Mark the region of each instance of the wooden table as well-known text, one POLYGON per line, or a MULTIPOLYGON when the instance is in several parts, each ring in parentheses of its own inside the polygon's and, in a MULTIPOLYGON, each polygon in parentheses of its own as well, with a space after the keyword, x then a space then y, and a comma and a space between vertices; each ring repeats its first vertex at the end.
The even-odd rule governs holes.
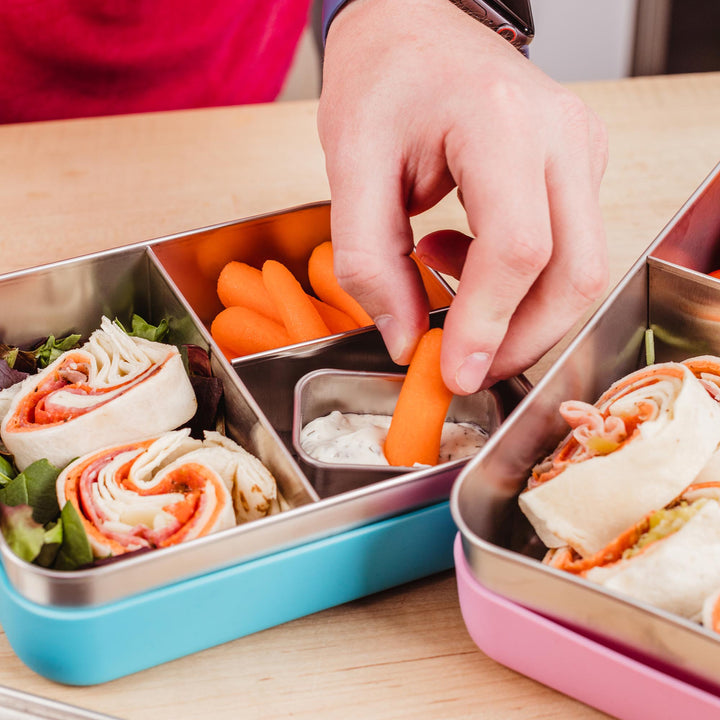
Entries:
MULTIPOLYGON (((519 719, 556 718, 598 718, 604 715, 503 667, 482 654, 468 637, 458 608, 453 574, 449 572, 307 617, 102 686, 86 688, 61 687, 34 674, 19 661, 0 631, 0 684, 134 720, 170 718, 448 718, 519 719)), ((330 197, 315 125, 315 102, 270 105, 31 124, 0 127, 0 271, 7 271, 330 197)), ((605 121, 609 129, 611 157, 602 192, 614 285, 720 159, 720 73, 575 85, 575 89, 605 121)), ((461 210, 454 196, 414 221, 418 233, 443 227, 466 227, 461 210)), ((547 358, 528 373, 535 380, 547 367, 547 358)))

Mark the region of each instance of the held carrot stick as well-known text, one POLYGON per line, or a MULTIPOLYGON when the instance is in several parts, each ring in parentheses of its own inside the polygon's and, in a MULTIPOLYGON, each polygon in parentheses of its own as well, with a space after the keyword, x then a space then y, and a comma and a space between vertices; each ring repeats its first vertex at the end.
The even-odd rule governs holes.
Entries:
POLYGON ((428 299, 429 304, 431 309, 437 309, 449 306, 452 300, 452 296, 450 292, 444 288, 432 272, 417 256, 414 251, 410 256, 418 268, 428 299))
POLYGON ((330 241, 326 241, 315 248, 310 257, 308 265, 308 274, 311 286, 318 297, 323 301, 344 312, 355 320, 360 328, 373 324, 373 320, 357 301, 348 293, 342 289, 334 273, 333 264, 333 249, 330 241))
POLYGON ((231 261, 224 266, 218 278, 217 285, 218 298, 225 307, 242 306, 249 308, 270 318, 277 322, 282 324, 282 319, 263 282, 262 273, 259 269, 243 262, 231 261))
POLYGON ((418 344, 408 369, 392 418, 384 446, 384 453, 390 465, 399 466, 412 466, 417 463, 434 466, 438 461, 443 425, 453 395, 443 382, 440 370, 440 353, 443 329, 435 328, 425 333, 418 344))
POLYGON ((331 334, 329 329, 325 323, 298 281, 286 266, 276 260, 268 260, 263 264, 262 275, 264 284, 280 314, 288 334, 293 342, 301 342, 327 336, 331 334))
POLYGON ((312 303, 329 329, 333 334, 346 332, 360 327, 351 317, 342 311, 312 296, 309 296, 312 303))
POLYGON ((293 343, 284 326, 251 309, 239 306, 233 306, 220 311, 211 324, 211 335, 226 354, 239 356, 266 351, 293 343))

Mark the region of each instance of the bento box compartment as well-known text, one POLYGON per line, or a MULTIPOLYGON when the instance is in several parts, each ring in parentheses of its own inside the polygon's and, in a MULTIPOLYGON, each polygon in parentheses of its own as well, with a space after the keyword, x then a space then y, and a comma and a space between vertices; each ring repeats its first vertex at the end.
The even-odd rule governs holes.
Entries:
POLYGON ((718 164, 685 205, 668 224, 649 251, 649 257, 664 261, 700 273, 709 273, 720 269, 720 195, 720 164, 718 164))

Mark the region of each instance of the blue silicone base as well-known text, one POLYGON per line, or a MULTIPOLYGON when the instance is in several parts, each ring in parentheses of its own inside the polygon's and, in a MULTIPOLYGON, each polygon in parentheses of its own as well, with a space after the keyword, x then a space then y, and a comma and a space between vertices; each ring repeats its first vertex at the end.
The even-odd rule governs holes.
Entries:
POLYGON ((20 659, 38 674, 57 682, 75 685, 98 684, 337 605, 453 567, 453 541, 456 531, 447 502, 412 512, 219 571, 157 589, 99 607, 81 608, 47 607, 31 602, 17 593, 0 567, 0 621, 11 645, 20 659), (192 622, 192 632, 185 631, 192 622))

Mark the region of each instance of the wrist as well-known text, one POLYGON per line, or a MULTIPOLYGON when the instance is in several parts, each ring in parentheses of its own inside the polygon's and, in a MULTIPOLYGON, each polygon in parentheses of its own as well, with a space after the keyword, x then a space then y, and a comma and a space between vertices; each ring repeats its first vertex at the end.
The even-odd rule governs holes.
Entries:
POLYGON ((321 22, 323 43, 325 43, 330 25, 338 13, 342 10, 345 5, 349 4, 353 0, 323 0, 322 7, 322 17, 321 22))

